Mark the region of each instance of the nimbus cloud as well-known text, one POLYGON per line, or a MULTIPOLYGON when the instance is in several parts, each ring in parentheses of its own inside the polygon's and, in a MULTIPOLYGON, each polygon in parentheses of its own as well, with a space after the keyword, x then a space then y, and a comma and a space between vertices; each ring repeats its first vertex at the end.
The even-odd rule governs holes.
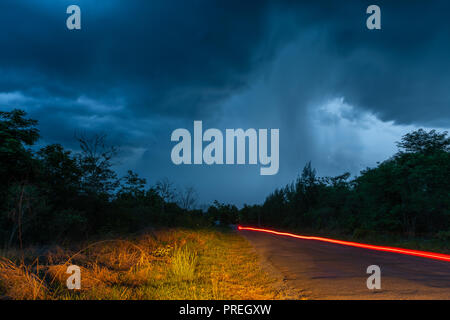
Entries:
POLYGON ((179 142, 173 147, 171 154, 171 159, 173 163, 177 165, 184 164, 204 164, 211 165, 215 164, 220 165, 225 164, 229 165, 236 164, 249 164, 254 165, 261 164, 260 175, 274 175, 278 173, 279 167, 279 129, 270 129, 270 155, 269 157, 268 138, 268 129, 255 129, 251 128, 244 131, 243 129, 225 129, 225 150, 224 147, 224 137, 221 130, 213 128, 208 129, 203 133, 202 121, 194 121, 194 127, 193 140, 189 130, 183 128, 179 128, 173 131, 171 137, 171 141, 179 142), (248 140, 248 159, 246 159, 247 142, 248 140), (209 142, 204 148, 203 147, 203 142, 209 142), (192 143, 193 145, 193 154, 192 151, 192 143))

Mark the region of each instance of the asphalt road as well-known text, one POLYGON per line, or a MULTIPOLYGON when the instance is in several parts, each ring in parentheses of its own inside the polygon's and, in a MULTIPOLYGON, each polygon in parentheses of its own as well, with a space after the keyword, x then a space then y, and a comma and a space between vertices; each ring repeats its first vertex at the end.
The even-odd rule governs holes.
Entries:
POLYGON ((312 240, 304 240, 253 231, 239 231, 240 234, 247 238, 266 263, 271 264, 271 269, 280 274, 284 282, 288 287, 302 292, 305 298, 312 299, 342 299, 346 300, 361 299, 443 299, 450 300, 450 262, 429 259, 399 254, 352 247, 312 240), (381 270, 381 289, 369 290, 366 283, 369 276, 366 272, 369 265, 378 265, 381 270))

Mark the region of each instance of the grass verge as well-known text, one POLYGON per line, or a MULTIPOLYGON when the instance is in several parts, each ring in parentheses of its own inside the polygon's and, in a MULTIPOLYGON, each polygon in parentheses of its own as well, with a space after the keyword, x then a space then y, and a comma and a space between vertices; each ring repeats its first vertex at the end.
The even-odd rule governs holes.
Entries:
POLYGON ((106 240, 70 248, 63 248, 56 246, 41 248, 29 248, 23 251, 5 251, 0 258, 0 299, 84 299, 94 300, 99 299, 117 300, 126 299, 193 299, 197 300, 210 299, 282 299, 286 297, 282 289, 276 289, 276 280, 260 267, 257 256, 247 241, 236 233, 211 230, 177 230, 153 231, 131 239, 106 240), (67 267, 74 264, 81 268, 81 290, 68 290, 66 284, 68 276, 67 267))

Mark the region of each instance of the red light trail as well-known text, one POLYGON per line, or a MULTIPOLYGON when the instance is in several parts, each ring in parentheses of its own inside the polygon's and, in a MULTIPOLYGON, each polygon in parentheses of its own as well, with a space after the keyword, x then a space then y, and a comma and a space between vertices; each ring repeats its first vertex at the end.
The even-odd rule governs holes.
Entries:
POLYGON ((306 236, 298 235, 290 233, 277 231, 268 229, 256 228, 250 227, 238 226, 238 230, 247 230, 261 232, 278 235, 285 236, 306 240, 313 240, 343 245, 386 252, 390 252, 433 259, 450 262, 450 255, 442 254, 438 253, 421 251, 406 249, 399 248, 365 244, 347 241, 338 240, 320 237, 310 236, 306 236))

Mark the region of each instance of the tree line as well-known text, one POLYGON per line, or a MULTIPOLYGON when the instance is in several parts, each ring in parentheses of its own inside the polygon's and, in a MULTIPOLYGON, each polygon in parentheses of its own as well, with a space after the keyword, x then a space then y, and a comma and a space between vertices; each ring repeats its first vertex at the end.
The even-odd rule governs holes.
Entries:
POLYGON ((28 119, 25 112, 21 110, 0 113, 0 246, 21 246, 32 244, 78 240, 109 234, 118 234, 134 232, 146 227, 205 227, 219 224, 224 225, 240 223, 276 228, 321 231, 335 231, 360 237, 372 232, 405 236, 428 235, 450 240, 450 139, 445 132, 427 131, 420 129, 407 134, 397 144, 399 152, 372 168, 368 168, 352 179, 348 172, 334 177, 319 177, 311 163, 307 163, 298 177, 291 183, 274 191, 259 205, 245 205, 240 210, 234 204, 226 204, 216 201, 205 210, 197 209, 197 194, 193 188, 178 189, 166 178, 149 187, 147 181, 131 170, 124 176, 119 178, 113 168, 113 160, 118 151, 115 147, 108 145, 104 134, 91 137, 77 136, 80 147, 77 152, 65 149, 61 144, 52 144, 37 148, 36 143, 40 137, 36 119, 28 119))
POLYGON ((105 135, 97 135, 90 137, 80 135, 76 137, 80 147, 78 152, 67 150, 60 144, 47 145, 38 149, 35 145, 40 137, 36 120, 29 119, 23 110, 14 110, 0 113, 0 246, 22 246, 26 244, 61 242, 68 240, 79 240, 99 235, 135 232, 147 226, 162 226, 171 227, 178 226, 195 227, 212 225, 213 221, 200 210, 195 209, 197 195, 193 188, 175 188, 173 183, 166 178, 159 181, 147 188, 147 181, 131 170, 123 177, 119 178, 113 168, 113 160, 118 151, 114 146, 108 146, 105 135))
POLYGON ((380 163, 376 167, 363 170, 359 175, 353 178, 347 173, 334 177, 319 177, 309 162, 296 180, 282 188, 277 189, 267 197, 262 205, 246 206, 240 210, 238 219, 241 223, 256 224, 263 226, 290 229, 335 232, 363 237, 370 233, 391 234, 409 237, 422 236, 438 237, 446 241, 450 240, 450 139, 445 132, 427 131, 420 129, 402 136, 401 142, 397 142, 398 152, 388 159, 380 163))

